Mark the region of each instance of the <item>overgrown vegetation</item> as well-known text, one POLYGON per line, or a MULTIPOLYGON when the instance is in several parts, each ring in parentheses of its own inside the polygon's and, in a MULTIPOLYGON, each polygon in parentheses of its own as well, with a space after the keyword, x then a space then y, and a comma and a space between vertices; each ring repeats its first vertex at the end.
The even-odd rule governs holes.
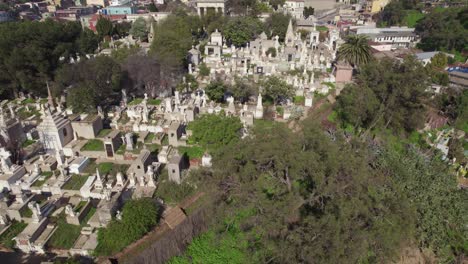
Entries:
POLYGON ((180 202, 191 195, 195 192, 195 188, 191 185, 187 179, 186 179, 180 184, 168 180, 168 175, 166 169, 158 179, 159 182, 156 190, 154 196, 162 199, 165 203, 172 204, 176 204, 180 202))
POLYGON ((74 244, 74 243, 79 236, 82 227, 79 225, 68 224, 66 221, 66 217, 63 211, 56 219, 52 219, 52 221, 55 221, 57 225, 57 229, 51 237, 49 241, 48 240, 48 245, 53 248, 62 249, 70 249, 74 244))
POLYGON ((103 151, 104 149, 104 144, 101 140, 97 139, 90 139, 81 149, 81 151, 103 151))
POLYGON ((140 198, 142 199, 128 201, 124 206, 122 210, 122 220, 113 219, 106 228, 99 229, 98 234, 98 244, 94 252, 97 255, 104 255, 108 256, 117 253, 131 243, 142 237, 146 233, 150 231, 157 223, 159 219, 159 208, 156 204, 155 201, 149 198, 140 198))
POLYGON ((221 147, 236 142, 240 137, 240 130, 242 125, 238 117, 229 117, 222 114, 218 115, 204 115, 189 124, 188 129, 192 130, 193 134, 189 139, 206 149, 215 151, 221 147))
POLYGON ((80 190, 80 189, 84 184, 88 178, 90 176, 72 175, 70 179, 62 186, 63 189, 68 190, 80 190))
POLYGON ((23 222, 19 222, 15 220, 13 220, 10 227, 4 232, 2 234, 0 237, 0 244, 7 248, 13 249, 16 243, 13 239, 15 237, 20 233, 26 228, 27 224, 23 222))

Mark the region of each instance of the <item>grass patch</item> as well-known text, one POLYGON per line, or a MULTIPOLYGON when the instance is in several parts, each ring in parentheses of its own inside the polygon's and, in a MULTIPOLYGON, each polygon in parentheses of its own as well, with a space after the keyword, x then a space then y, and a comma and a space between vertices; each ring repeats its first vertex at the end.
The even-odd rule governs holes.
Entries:
POLYGON ((151 152, 157 152, 160 148, 161 147, 157 144, 146 144, 147 149, 151 152))
POLYGON ((268 129, 272 129, 275 124, 275 121, 269 120, 260 119, 256 119, 255 118, 254 123, 255 128, 262 129, 260 130, 268 129))
POLYGON ((33 213, 31 209, 26 205, 27 206, 25 206, 20 209, 20 213, 21 217, 30 218, 32 217, 33 213))
POLYGON ((322 82, 322 84, 327 86, 331 89, 335 89, 335 84, 331 82, 322 82))
POLYGON ((301 105, 305 103, 305 97, 303 96, 294 96, 293 98, 293 102, 296 104, 301 105))
POLYGON ((90 139, 81 149, 81 151, 104 151, 104 144, 101 140, 97 139, 90 139))
POLYGON ((12 239, 17 236, 19 234, 26 228, 27 224, 23 222, 19 222, 15 220, 13 220, 11 225, 0 237, 0 244, 4 246, 5 247, 12 249, 16 244, 15 240, 12 239))
POLYGON ((328 114, 327 120, 331 122, 335 123, 337 119, 337 113, 336 111, 332 111, 330 114, 329 116, 328 114))
POLYGON ((355 133, 354 128, 355 127, 350 124, 346 124, 346 126, 344 128, 345 131, 349 133, 353 134, 355 133))
POLYGON ((141 98, 136 98, 129 103, 127 104, 130 105, 137 105, 141 103, 142 103, 143 99, 141 98))
POLYGON ((148 99, 147 102, 148 105, 160 105, 162 101, 161 99, 148 99))
POLYGON ((37 141, 33 140, 29 140, 29 139, 25 141, 24 141, 21 146, 24 148, 25 148, 35 143, 37 141))
POLYGON ((71 176, 71 177, 65 184, 62 188, 68 190, 80 190, 80 189, 84 184, 88 178, 90 176, 86 176, 76 175, 77 174, 71 176))
POLYGON ((92 206, 86 215, 82 220, 81 225, 86 227, 87 223, 95 213, 96 212, 96 208, 93 207, 92 206))
MULTIPOLYGON (((241 228, 241 223, 247 218, 252 216, 252 212, 256 212, 252 210, 241 210, 234 216, 225 219, 223 225, 217 228, 212 228, 207 232, 194 239, 187 248, 183 256, 178 256, 169 260, 168 264, 195 263, 230 263, 234 264, 251 263, 256 263, 255 257, 248 253, 249 246, 249 242, 245 232, 241 228)), ((255 234, 257 238, 260 238, 261 234, 255 234)))
POLYGON ((48 240, 48 245, 54 248, 63 249, 70 249, 73 245, 77 238, 80 236, 81 226, 77 225, 68 224, 66 221, 65 215, 63 211, 57 219, 51 219, 51 222, 55 220, 57 225, 57 229, 51 237, 49 241, 48 240))
POLYGON ((102 138, 108 135, 112 130, 113 129, 103 129, 98 133, 98 137, 102 138))
POLYGON ((126 144, 121 144, 117 150, 116 149, 116 154, 123 155, 125 153, 126 149, 126 144))
POLYGON ((165 134, 162 140, 161 144, 164 146, 170 145, 169 144, 169 140, 167 135, 165 134))
POLYGON ((84 206, 85 206, 87 202, 85 201, 80 201, 76 207, 74 209, 75 212, 80 212, 84 206))
POLYGON ((127 164, 118 164, 110 162, 105 162, 97 164, 94 160, 92 160, 85 170, 84 172, 88 174, 94 174, 96 171, 96 169, 99 169, 100 174, 103 175, 109 174, 111 175, 115 175, 119 172, 121 172, 125 173, 129 167, 129 165, 127 164))
POLYGON ((153 133, 149 133, 145 139, 144 140, 145 143, 151 143, 155 137, 155 134, 153 133))
POLYGON ((284 114, 284 108, 280 106, 277 106, 276 109, 277 114, 281 116, 285 115, 284 114))
POLYGON ((136 142, 138 143, 134 144, 133 150, 131 152, 135 154, 139 154, 143 148, 144 143, 142 142, 136 142))
POLYGON ((24 99, 22 102, 21 100, 21 104, 25 105, 26 104, 34 104, 35 102, 35 100, 31 98, 28 98, 24 99))
POLYGON ((181 154, 186 154, 190 160, 191 159, 201 158, 205 152, 204 149, 198 146, 194 146, 188 147, 182 146, 178 148, 178 149, 181 154))
POLYGON ((327 32, 329 29, 325 26, 316 26, 316 30, 322 32, 327 32))
POLYGON ((420 19, 424 18, 425 15, 422 13, 416 10, 408 10, 407 12, 406 10, 406 15, 404 19, 405 22, 407 26, 411 28, 415 26, 420 19))
POLYGON ((19 109, 17 113, 19 118, 22 119, 26 119, 34 115, 38 116, 41 114, 35 109, 30 109, 30 111, 27 110, 26 107, 23 107, 19 109))
POLYGON ((53 172, 49 171, 45 171, 47 172, 42 172, 41 175, 38 180, 37 180, 30 186, 37 187, 41 187, 53 174, 53 172))

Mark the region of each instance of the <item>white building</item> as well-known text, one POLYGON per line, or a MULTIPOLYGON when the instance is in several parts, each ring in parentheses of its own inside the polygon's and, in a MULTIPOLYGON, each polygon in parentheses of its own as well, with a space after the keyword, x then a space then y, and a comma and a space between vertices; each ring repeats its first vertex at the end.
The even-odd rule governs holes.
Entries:
POLYGON ((296 19, 302 19, 303 17, 304 8, 305 4, 304 0, 286 0, 284 6, 283 4, 283 9, 285 13, 287 13, 291 14, 292 17, 296 19))
POLYGON ((402 27, 379 28, 373 27, 357 27, 350 29, 350 34, 365 35, 372 41, 378 43, 385 43, 392 44, 392 48, 405 47, 407 48, 415 45, 417 41, 417 36, 414 31, 414 28, 402 27))
POLYGON ((37 127, 39 134, 40 140, 46 150, 54 150, 54 154, 58 150, 62 150, 64 146, 73 140, 73 131, 70 120, 64 117, 61 113, 55 112, 56 113, 51 113, 50 109, 46 109, 43 114, 43 120, 41 124, 37 127))
POLYGON ((126 5, 132 2, 131 0, 111 0, 110 2, 110 6, 119 6, 126 5))
POLYGON ((197 12, 199 16, 203 16, 207 14, 210 10, 214 12, 215 13, 225 14, 225 5, 226 1, 224 0, 197 0, 196 3, 197 12))
POLYGON ((155 22, 159 22, 166 18, 170 13, 171 12, 149 12, 151 13, 135 14, 127 14, 126 16, 126 20, 133 23, 134 22, 139 18, 141 17, 145 19, 146 21, 151 22, 151 20, 152 18, 155 22))

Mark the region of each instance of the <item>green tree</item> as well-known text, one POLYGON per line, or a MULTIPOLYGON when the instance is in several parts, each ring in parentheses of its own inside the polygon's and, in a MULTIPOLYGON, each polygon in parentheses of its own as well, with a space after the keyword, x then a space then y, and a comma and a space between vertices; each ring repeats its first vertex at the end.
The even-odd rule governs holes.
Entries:
POLYGON ((416 151, 410 150, 405 155, 403 159, 398 153, 390 152, 384 152, 379 162, 382 171, 386 171, 388 176, 400 187, 400 189, 411 202, 417 214, 416 221, 416 237, 421 248, 429 248, 435 251, 440 258, 440 262, 455 263, 462 256, 467 254, 468 250, 467 246, 468 230, 466 227, 468 208, 465 201, 468 197, 468 192, 458 189, 456 179, 445 164, 439 159, 435 158, 428 158, 420 154, 416 151))
POLYGON ((193 43, 192 36, 192 32, 195 32, 199 29, 195 29, 196 25, 190 24, 190 17, 184 15, 182 16, 170 15, 155 27, 155 35, 150 52, 156 55, 161 60, 162 64, 167 64, 172 66, 179 67, 185 63, 187 52, 191 47, 193 43))
POLYGON ((337 99, 336 109, 340 116, 344 118, 343 122, 358 126, 362 126, 369 131, 375 127, 392 128, 396 132, 403 130, 410 132, 422 126, 424 120, 425 108, 424 104, 427 99, 426 89, 428 84, 428 78, 422 65, 413 57, 408 57, 402 63, 389 59, 383 59, 377 62, 368 63, 362 67, 360 72, 357 76, 357 85, 351 85, 346 88, 350 91, 344 91, 337 99))
POLYGON ((98 37, 94 32, 87 28, 85 28, 81 33, 81 34, 78 40, 78 43, 80 51, 84 54, 93 54, 96 50, 98 46, 99 42, 99 38, 98 37))
POLYGON ((306 19, 310 16, 313 16, 314 15, 314 11, 315 11, 313 7, 305 7, 303 13, 303 14, 306 19))
POLYGON ((228 90, 232 93, 232 95, 234 98, 242 103, 246 102, 249 100, 250 96, 256 95, 258 92, 252 84, 248 82, 249 81, 244 79, 238 78, 235 79, 235 84, 231 86, 228 90))
POLYGON ((387 4, 379 16, 379 24, 383 26, 393 26, 400 25, 403 21, 405 15, 404 8, 402 4, 403 1, 391 1, 391 2, 387 4))
POLYGON ((281 103, 282 100, 289 99, 294 95, 293 93, 294 89, 291 85, 287 84, 284 80, 276 76, 269 76, 262 84, 262 85, 264 89, 264 96, 269 100, 276 104, 281 103))
MULTIPOLYGON (((52 79, 54 72, 63 63, 68 63, 71 58, 76 58, 77 53, 84 52, 79 46, 81 36, 83 36, 81 27, 79 23, 69 22, 61 23, 48 19, 40 23, 26 21, 22 22, 0 23, 0 35, 5 37, 0 38, 0 92, 5 97, 14 97, 19 91, 30 92, 37 95, 45 95, 46 91, 45 82, 52 79)), ((91 47, 88 44, 82 47, 91 47)))
POLYGON ((155 2, 151 2, 148 7, 148 10, 151 12, 158 12, 158 9, 154 3, 155 2))
POLYGON ((232 215, 233 211, 251 210, 254 217, 247 218, 241 224, 244 228, 244 233, 252 243, 250 254, 253 262, 267 262, 272 259, 279 263, 306 263, 383 262, 398 252, 401 244, 413 229, 412 214, 407 202, 396 190, 394 184, 381 173, 373 170, 365 156, 366 151, 361 146, 343 145, 344 140, 338 137, 334 142, 310 120, 301 126, 303 132, 295 134, 283 124, 260 125, 253 128, 253 135, 223 149, 216 156, 217 161, 214 165, 214 177, 221 180, 218 184, 223 203, 217 205, 224 215, 232 215))
POLYGON ((212 82, 207 86, 205 87, 205 91, 208 96, 210 99, 218 102, 222 102, 224 99, 224 95, 227 90, 227 88, 225 84, 221 81, 214 81, 216 82, 212 82))
POLYGON ((205 77, 209 75, 210 73, 210 69, 205 63, 201 63, 199 66, 199 72, 200 76, 205 77))
POLYGON ((97 56, 95 59, 85 60, 73 65, 68 65, 59 70, 56 75, 56 83, 63 89, 71 87, 71 96, 68 96, 68 103, 77 107, 77 109, 85 109, 92 110, 98 102, 101 105, 105 105, 113 101, 112 96, 120 87, 120 83, 122 79, 122 71, 120 65, 110 57, 104 56, 97 56), (88 108, 82 104, 89 102, 90 106, 88 108), (91 96, 95 99, 90 101, 91 96), (75 91, 77 90, 85 90, 83 91, 75 91))
POLYGON ((437 69, 445 69, 446 66, 447 68, 448 60, 447 56, 443 53, 439 52, 431 58, 431 66, 435 67, 437 69))
POLYGON ((129 33, 131 29, 132 25, 130 22, 123 21, 123 22, 116 23, 113 28, 113 35, 116 35, 120 37, 121 38, 126 37, 129 33))
POLYGON ((147 23, 145 19, 141 17, 139 17, 134 21, 130 30, 130 34, 135 38, 142 40, 147 40, 149 30, 147 23))
POLYGON ((368 43, 368 38, 363 35, 351 35, 347 37, 346 42, 341 45, 338 51, 338 58, 346 61, 352 65, 358 67, 369 62, 371 59, 371 54, 370 47, 368 43))
MULTIPOLYGON (((341 120, 342 120, 346 123, 353 125, 356 128, 363 127, 367 127, 371 124, 375 117, 375 114, 379 106, 379 102, 377 98, 372 89, 366 86, 361 87, 357 85, 353 84, 348 84, 340 94, 339 98, 337 101, 336 109, 338 109, 338 114, 341 120)), ((344 126, 347 124, 343 124, 344 126)))
POLYGON ((461 51, 466 47, 466 43, 468 43, 468 27, 466 27, 466 21, 463 20, 464 9, 454 8, 445 8, 441 10, 433 10, 430 14, 426 15, 423 19, 419 20, 414 31, 421 37, 420 43, 418 43, 418 47, 426 51, 441 50, 449 51, 453 50, 457 51, 461 51))
POLYGON ((270 32, 270 37, 273 37, 278 36, 280 41, 284 41, 288 26, 290 20, 292 19, 290 15, 285 15, 281 13, 273 13, 265 22, 265 28, 267 28, 270 32))
POLYGON ((238 47, 243 46, 252 39, 259 34, 264 30, 263 25, 260 20, 250 17, 234 17, 229 20, 224 28, 223 33, 225 37, 227 42, 234 45, 238 47))
POLYGON ((124 63, 128 58, 129 57, 136 54, 141 51, 141 48, 137 46, 127 47, 128 46, 124 46, 117 49, 113 49, 111 53, 111 57, 116 61, 120 63, 124 63))
POLYGON ((100 39, 102 40, 105 37, 111 36, 113 32, 113 23, 108 18, 101 16, 100 16, 96 24, 96 30, 100 39))
POLYGON ((270 0, 268 1, 271 6, 276 10, 279 8, 277 7, 282 7, 284 5, 285 1, 286 0, 270 0))
POLYGON ((467 159, 465 157, 464 152, 464 148, 463 143, 464 141, 454 137, 450 139, 448 146, 449 147, 448 158, 453 159, 455 158, 457 163, 466 164, 467 159))
POLYGON ((83 112, 92 113, 96 112, 96 108, 98 104, 97 97, 95 94, 95 90, 91 87, 86 85, 79 85, 69 89, 67 95, 67 102, 74 111, 78 113, 83 112))

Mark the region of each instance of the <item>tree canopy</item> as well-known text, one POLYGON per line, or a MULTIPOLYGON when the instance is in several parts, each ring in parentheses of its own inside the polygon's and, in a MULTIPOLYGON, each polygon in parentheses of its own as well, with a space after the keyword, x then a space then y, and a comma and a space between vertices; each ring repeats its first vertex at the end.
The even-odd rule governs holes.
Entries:
POLYGON ((43 22, 22 22, 0 23, 0 30, 0 78, 0 94, 7 96, 17 95, 19 91, 31 92, 35 94, 42 95, 46 94, 46 89, 45 82, 52 79, 55 70, 63 63, 68 63, 70 58, 75 58, 80 54, 86 54, 94 51, 97 47, 97 41, 92 34, 88 30, 83 31, 79 23, 71 22, 60 23, 52 20, 47 20, 43 22))
POLYGON ((284 41, 288 26, 290 20, 292 19, 290 15, 285 15, 281 13, 272 13, 270 17, 269 16, 265 22, 265 27, 270 33, 269 37, 273 37, 277 36, 279 37, 279 41, 284 41))
POLYGON ((225 101, 224 100, 224 95, 227 90, 227 86, 221 81, 213 81, 215 82, 211 82, 208 86, 205 87, 205 91, 209 99, 219 102, 225 101))
POLYGON ((236 17, 230 19, 225 26, 223 33, 228 43, 234 45, 238 47, 243 46, 259 34, 264 30, 263 24, 259 19, 250 17, 236 17))
POLYGON ((56 83, 63 89, 68 88, 69 90, 67 101, 75 111, 94 111, 97 105, 103 105, 112 100, 112 94, 120 88, 120 84, 122 80, 122 71, 120 65, 111 58, 106 56, 97 56, 96 58, 82 61, 78 63, 61 68, 56 75, 56 83))
POLYGON ((461 9, 457 8, 445 8, 442 10, 435 10, 418 22, 416 26, 416 33, 422 38, 418 46, 425 51, 441 50, 450 51, 454 50, 460 52, 464 49, 468 48, 468 23, 466 23, 468 16, 468 8, 461 9))
POLYGON ((269 76, 262 84, 264 95, 267 99, 276 104, 277 103, 281 103, 281 101, 292 97, 294 89, 293 89, 292 85, 287 84, 286 81, 276 76, 269 76))
POLYGON ((371 49, 368 43, 368 38, 364 35, 349 35, 347 38, 345 43, 341 45, 338 51, 338 58, 346 61, 352 65, 358 67, 369 62, 372 58, 371 53, 371 49))
POLYGON ((190 23, 195 19, 187 15, 171 15, 155 26, 155 34, 153 42, 151 46, 151 53, 155 54, 160 59, 162 63, 179 67, 186 62, 187 52, 192 46, 193 42, 193 38, 192 34, 197 34, 199 24, 190 23))
POLYGON ((420 127, 424 121, 425 108, 424 103, 427 98, 426 89, 428 82, 428 78, 425 70, 421 64, 413 57, 407 57, 402 63, 389 59, 384 59, 367 64, 362 67, 360 72, 357 76, 357 82, 346 87, 337 99, 336 109, 341 119, 355 127, 363 127, 367 129, 371 129, 377 127, 386 128, 390 127, 395 131, 412 131, 420 127))
POLYGON ((147 39, 149 31, 149 27, 146 20, 144 18, 140 17, 133 22, 133 23, 130 30, 130 33, 134 38, 139 39, 143 41, 147 39))

